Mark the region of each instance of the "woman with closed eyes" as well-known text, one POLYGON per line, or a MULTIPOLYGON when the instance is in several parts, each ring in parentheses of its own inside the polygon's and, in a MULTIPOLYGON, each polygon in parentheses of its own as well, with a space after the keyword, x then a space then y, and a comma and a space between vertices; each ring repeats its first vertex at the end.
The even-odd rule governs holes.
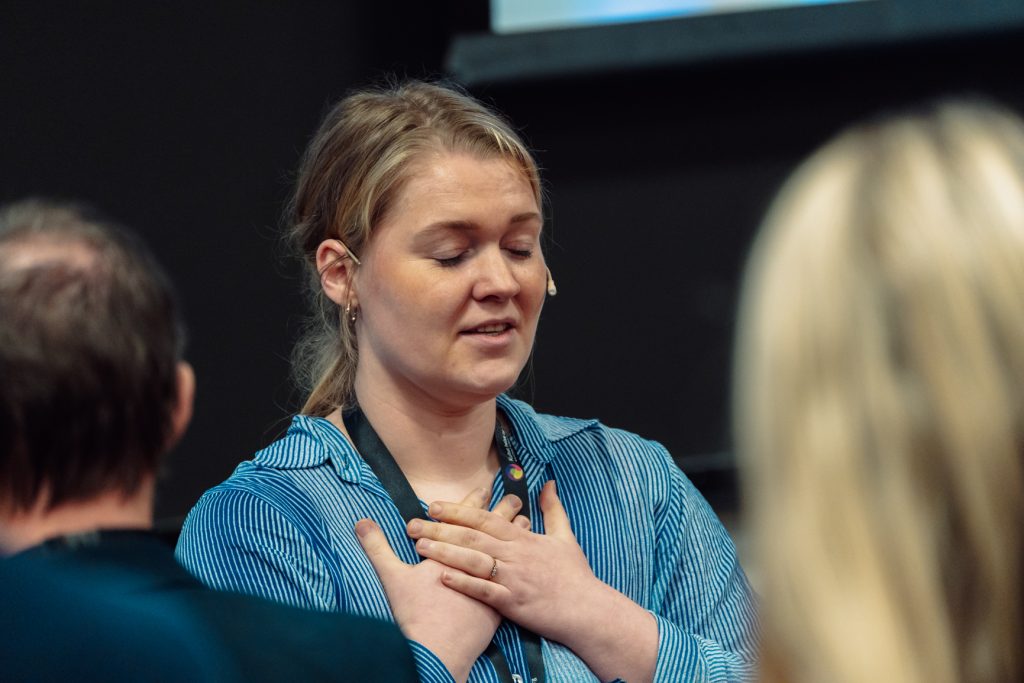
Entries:
POLYGON ((290 209, 291 235, 309 270, 318 324, 301 343, 295 361, 309 398, 287 433, 202 497, 184 525, 178 559, 206 583, 316 609, 347 611, 397 621, 411 642, 422 678, 429 681, 627 681, 741 680, 753 667, 751 594, 730 539, 708 506, 660 444, 590 421, 542 415, 507 395, 529 358, 544 300, 556 291, 541 248, 544 221, 537 165, 517 134, 500 116, 454 88, 411 81, 391 88, 353 93, 330 111, 306 152, 290 209))

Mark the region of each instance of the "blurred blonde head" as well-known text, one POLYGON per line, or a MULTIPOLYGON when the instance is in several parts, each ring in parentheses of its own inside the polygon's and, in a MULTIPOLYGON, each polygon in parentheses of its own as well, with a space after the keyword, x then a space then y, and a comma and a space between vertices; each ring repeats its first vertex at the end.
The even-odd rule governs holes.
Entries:
POLYGON ((744 463, 746 509, 762 574, 765 678, 795 681, 857 681, 986 682, 1024 680, 1021 585, 1024 505, 1024 127, 1014 116, 986 104, 955 103, 849 130, 808 160, 787 183, 768 215, 747 268, 737 349, 735 432, 744 463))

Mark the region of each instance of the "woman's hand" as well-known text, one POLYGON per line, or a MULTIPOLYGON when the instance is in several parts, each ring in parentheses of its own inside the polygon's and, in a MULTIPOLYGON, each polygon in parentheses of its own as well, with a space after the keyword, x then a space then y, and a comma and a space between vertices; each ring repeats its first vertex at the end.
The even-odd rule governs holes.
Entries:
MULTIPOLYGON (((439 522, 411 521, 407 529, 421 555, 447 566, 441 577, 445 585, 490 606, 509 619, 547 638, 568 645, 602 680, 619 677, 632 681, 650 681, 654 675, 658 638, 656 619, 627 597, 596 578, 573 533, 552 481, 545 485, 539 500, 547 533, 531 533, 520 515, 511 522, 504 516, 462 504, 435 503, 430 506, 430 515, 439 522)), ((521 503, 514 495, 502 500, 518 508, 521 503)))
MULTIPOLYGON (((407 638, 416 641, 437 655, 457 681, 466 681, 475 661, 487 647, 501 621, 501 616, 493 608, 442 584, 440 577, 447 568, 429 559, 414 565, 408 565, 396 556, 379 526, 370 519, 362 519, 355 526, 356 533, 384 588, 396 621, 407 638)), ((477 490, 461 504, 471 510, 487 501, 487 491, 477 490)), ((502 500, 495 509, 495 513, 507 520, 514 517, 518 509, 502 500)))
MULTIPOLYGON (((535 534, 525 527, 525 518, 520 516, 511 522, 503 515, 462 504, 437 502, 430 505, 429 515, 440 522, 413 520, 407 526, 409 535, 417 540, 416 549, 423 556, 450 567, 441 578, 445 584, 496 609, 509 619, 548 638, 564 642, 565 630, 572 627, 568 618, 579 605, 579 600, 592 593, 600 583, 595 577, 570 528, 568 519, 555 492, 553 484, 549 483, 542 492, 540 500, 545 522, 546 534, 535 534)), ((515 496, 508 496, 501 502, 518 510, 523 503, 515 496)))

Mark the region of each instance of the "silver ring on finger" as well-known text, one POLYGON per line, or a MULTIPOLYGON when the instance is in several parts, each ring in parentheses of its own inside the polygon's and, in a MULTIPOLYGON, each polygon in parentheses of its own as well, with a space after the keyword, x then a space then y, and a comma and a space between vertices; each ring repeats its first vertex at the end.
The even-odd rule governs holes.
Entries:
POLYGON ((492 567, 490 571, 490 575, 489 577, 491 581, 495 580, 498 574, 498 562, 496 558, 494 558, 492 567))

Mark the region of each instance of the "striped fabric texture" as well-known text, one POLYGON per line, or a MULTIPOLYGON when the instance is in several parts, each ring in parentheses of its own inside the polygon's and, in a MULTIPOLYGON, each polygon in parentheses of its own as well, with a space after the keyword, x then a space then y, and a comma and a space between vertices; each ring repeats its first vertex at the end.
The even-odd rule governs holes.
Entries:
MULTIPOLYGON (((756 626, 752 594, 730 538, 706 502, 660 444, 599 423, 537 414, 527 404, 500 395, 497 402, 513 430, 513 445, 526 474, 533 531, 544 531, 537 497, 544 482, 554 478, 574 532, 596 576, 654 614, 660 631, 655 682, 738 681, 753 677, 756 626)), ((401 515, 368 465, 334 425, 325 419, 296 416, 285 436, 240 465, 226 481, 205 493, 185 521, 177 550, 178 561, 210 587, 257 595, 300 607, 393 619, 383 589, 353 530, 356 521, 369 516, 379 524, 399 557, 410 564, 420 561, 401 515)), ((559 643, 542 641, 548 680, 552 683, 598 681, 583 662, 559 643)), ((517 625, 505 621, 494 636, 513 673, 525 674, 526 666, 517 625)), ((452 681, 443 664, 424 647, 411 643, 423 681, 452 681)), ((499 683, 491 662, 481 655, 470 672, 470 683, 499 683)), ((495 479, 492 505, 504 495, 500 476, 495 479)))

